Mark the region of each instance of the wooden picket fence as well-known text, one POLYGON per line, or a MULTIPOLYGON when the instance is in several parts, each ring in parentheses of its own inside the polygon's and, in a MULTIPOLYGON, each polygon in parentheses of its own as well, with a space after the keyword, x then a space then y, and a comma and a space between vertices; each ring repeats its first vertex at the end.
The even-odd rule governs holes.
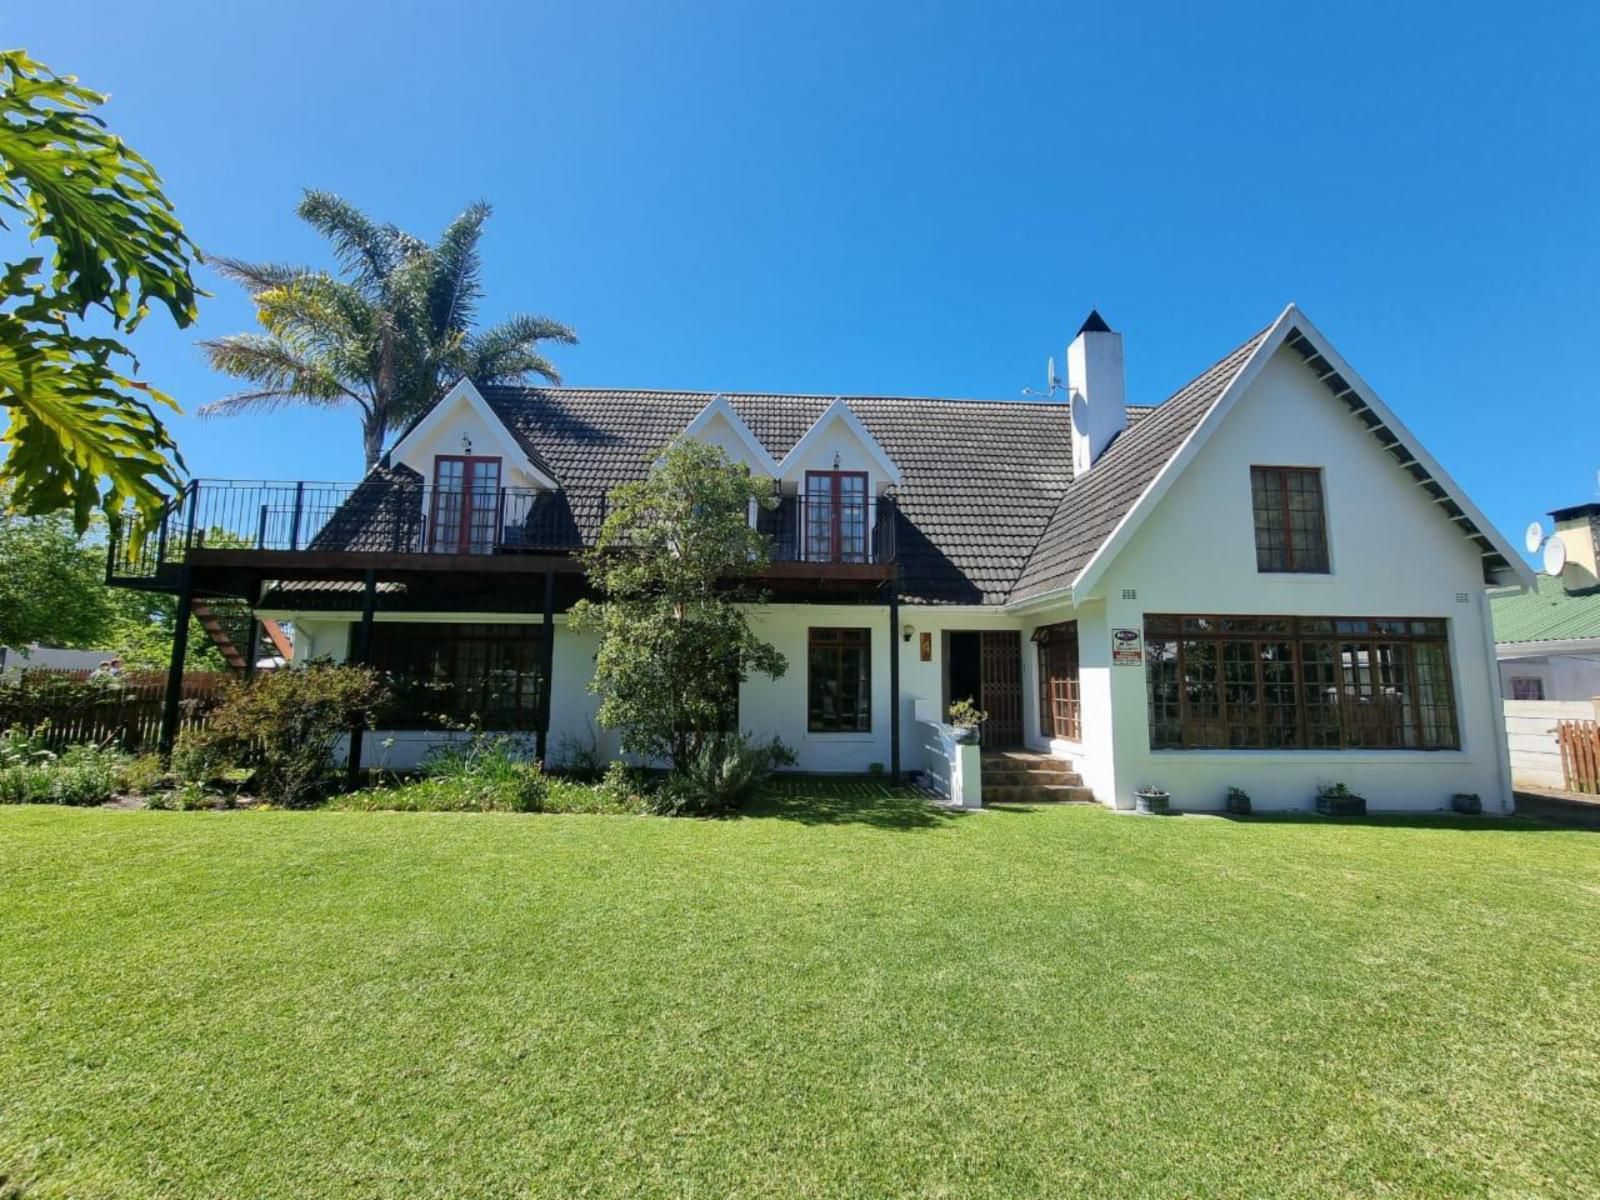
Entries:
MULTIPOLYGON (((157 747, 167 687, 165 672, 130 672, 114 679, 91 680, 88 670, 39 670, 26 671, 19 680, 9 680, 0 691, 0 729, 17 726, 32 730, 54 751, 78 743, 113 744, 132 754, 157 747)), ((232 677, 226 672, 189 672, 184 674, 180 702, 180 730, 205 727, 224 683, 232 677)))
POLYGON ((1557 739, 1560 750, 1566 791, 1587 794, 1600 794, 1600 722, 1592 720, 1560 720, 1557 725, 1557 739))

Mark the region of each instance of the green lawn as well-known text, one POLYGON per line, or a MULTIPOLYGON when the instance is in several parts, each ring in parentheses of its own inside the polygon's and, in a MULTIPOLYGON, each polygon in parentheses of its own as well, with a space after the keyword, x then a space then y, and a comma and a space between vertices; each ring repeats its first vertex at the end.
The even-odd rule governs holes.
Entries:
POLYGON ((1359 824, 1133 819, 1083 807, 944 815, 876 788, 788 784, 757 817, 718 823, 646 818, 332 813, 183 813, 0 808, 0 1168, 2 1197, 1001 1196, 1600 1195, 1600 834, 1486 820, 1359 824))

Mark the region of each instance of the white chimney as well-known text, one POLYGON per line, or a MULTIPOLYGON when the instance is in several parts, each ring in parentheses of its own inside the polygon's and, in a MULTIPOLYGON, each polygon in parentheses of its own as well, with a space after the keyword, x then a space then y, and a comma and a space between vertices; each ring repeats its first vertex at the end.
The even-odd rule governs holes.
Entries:
POLYGON ((1067 350, 1067 381, 1071 402, 1074 474, 1079 477, 1087 473, 1114 437, 1126 427, 1126 414, 1122 336, 1110 329, 1097 311, 1091 312, 1067 350))
POLYGON ((1582 505, 1552 511, 1550 515, 1554 520, 1556 534, 1560 536, 1565 546, 1567 561, 1583 567, 1590 575, 1600 577, 1600 524, 1600 504, 1587 503, 1582 505))

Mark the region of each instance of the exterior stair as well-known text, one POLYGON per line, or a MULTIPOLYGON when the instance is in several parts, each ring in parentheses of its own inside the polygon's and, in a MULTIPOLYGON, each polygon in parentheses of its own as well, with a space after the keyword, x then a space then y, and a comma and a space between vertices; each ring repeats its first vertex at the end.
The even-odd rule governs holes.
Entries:
POLYGON ((984 751, 981 761, 982 798, 983 804, 1094 803, 1094 795, 1067 761, 1047 755, 1018 750, 984 751))

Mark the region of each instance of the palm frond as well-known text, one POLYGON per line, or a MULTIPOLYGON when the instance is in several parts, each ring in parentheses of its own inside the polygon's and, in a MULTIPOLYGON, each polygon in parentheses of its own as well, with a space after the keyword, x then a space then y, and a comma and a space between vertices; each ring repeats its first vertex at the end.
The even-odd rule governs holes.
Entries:
POLYGON ((519 383, 534 375, 558 386, 561 381, 560 371, 536 349, 541 341, 554 341, 576 345, 577 337, 570 328, 548 318, 528 315, 517 315, 470 338, 465 345, 462 365, 464 372, 477 383, 519 383))
POLYGON ((366 285, 383 280, 393 268, 400 232, 395 226, 379 224, 348 202, 330 192, 307 189, 296 213, 329 241, 342 268, 366 285))
POLYGON ((259 387, 202 406, 198 411, 201 416, 227 415, 251 408, 276 407, 297 402, 330 407, 352 402, 367 410, 369 403, 315 357, 304 353, 277 337, 255 334, 236 334, 200 342, 200 346, 210 366, 221 373, 252 382, 259 387))
POLYGON ((433 251, 434 268, 429 291, 429 314, 434 330, 440 333, 462 332, 471 327, 476 317, 478 302, 481 298, 481 259, 478 249, 483 227, 493 210, 485 200, 470 205, 446 227, 433 251))
POLYGON ((207 261, 223 277, 241 286, 252 295, 268 289, 285 286, 301 276, 311 273, 311 269, 282 263, 253 263, 226 257, 213 257, 207 261))

